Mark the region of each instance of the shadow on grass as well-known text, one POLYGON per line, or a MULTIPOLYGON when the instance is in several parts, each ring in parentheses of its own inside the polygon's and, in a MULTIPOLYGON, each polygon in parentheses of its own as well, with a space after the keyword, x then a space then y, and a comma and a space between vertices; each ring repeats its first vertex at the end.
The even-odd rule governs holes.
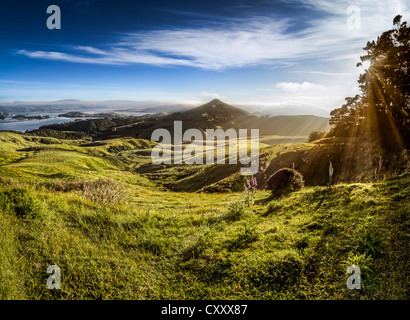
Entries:
POLYGON ((261 199, 255 200, 254 204, 257 205, 263 206, 274 200, 275 200, 279 199, 272 194, 269 195, 269 196, 263 199, 261 199))

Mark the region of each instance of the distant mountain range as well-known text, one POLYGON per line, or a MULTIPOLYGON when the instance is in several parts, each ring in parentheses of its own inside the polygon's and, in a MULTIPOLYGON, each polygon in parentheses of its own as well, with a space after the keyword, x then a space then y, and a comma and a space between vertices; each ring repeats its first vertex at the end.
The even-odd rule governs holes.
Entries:
POLYGON ((31 112, 64 113, 68 110, 72 111, 102 112, 111 112, 144 113, 154 113, 183 111, 194 107, 194 105, 159 101, 137 101, 119 100, 97 101, 84 101, 72 99, 63 99, 65 100, 49 101, 44 101, 26 102, 22 101, 6 102, 0 103, 0 112, 20 113, 31 112))
MULTIPOLYGON (((112 112, 133 114, 134 113, 169 113, 186 111, 195 108, 196 105, 192 103, 181 103, 158 101, 141 101, 119 100, 95 101, 84 101, 73 99, 65 99, 61 100, 44 102, 39 101, 33 102, 16 101, 12 102, 0 102, 0 112, 23 113, 27 112, 60 113, 66 113, 68 109, 71 112, 76 111, 97 113, 102 112, 112 112)), ((329 117, 329 111, 314 106, 293 102, 271 105, 239 104, 237 106, 256 115, 268 115, 272 116, 289 115, 314 115, 322 117, 329 117)))
POLYGON ((328 118, 320 117, 311 115, 279 116, 274 117, 257 115, 215 99, 201 106, 181 112, 174 112, 170 114, 162 114, 148 115, 140 117, 129 117, 98 119, 76 120, 78 121, 62 124, 49 125, 45 128, 63 131, 81 131, 95 135, 101 138, 136 137, 147 139, 151 139, 151 134, 155 129, 164 128, 173 133, 174 121, 182 121, 183 131, 193 127, 201 130, 221 128, 225 130, 230 128, 237 129, 259 129, 261 135, 296 136, 307 136, 314 130, 321 131, 329 129, 328 118))
MULTIPOLYGON (((313 106, 298 103, 294 102, 287 102, 289 103, 284 103, 272 106, 259 107, 258 110, 254 112, 255 114, 264 115, 276 116, 287 115, 314 115, 322 117, 329 117, 330 111, 326 110, 313 106)), ((251 110, 255 108, 252 106, 248 106, 244 105, 243 108, 251 110)))

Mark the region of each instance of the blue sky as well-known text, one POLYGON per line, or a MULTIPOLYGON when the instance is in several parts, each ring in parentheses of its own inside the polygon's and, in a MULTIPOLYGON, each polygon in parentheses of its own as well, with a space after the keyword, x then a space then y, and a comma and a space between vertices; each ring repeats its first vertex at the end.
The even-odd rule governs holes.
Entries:
POLYGON ((392 18, 399 13, 408 21, 409 5, 404 1, 363 1, 292 0, 272 1, 212 1, 137 1, 71 0, 35 1, 1 0, 0 5, 0 101, 48 101, 62 99, 101 100, 146 100, 197 103, 219 98, 229 103, 254 105, 264 109, 286 104, 303 104, 330 110, 340 105, 345 97, 357 93, 357 75, 364 70, 355 68, 366 42, 392 27, 392 18), (61 7, 62 30, 48 30, 46 9, 52 3, 61 7), (347 10, 352 5, 360 10, 360 27, 348 21, 351 16, 347 10))

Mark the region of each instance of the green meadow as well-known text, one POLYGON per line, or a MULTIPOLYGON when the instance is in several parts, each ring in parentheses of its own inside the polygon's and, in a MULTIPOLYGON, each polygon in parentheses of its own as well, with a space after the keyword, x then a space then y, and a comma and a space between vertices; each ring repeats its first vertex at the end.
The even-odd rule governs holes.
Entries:
MULTIPOLYGON (((244 203, 243 178, 238 175, 236 167, 209 165, 153 166, 149 157, 154 142, 129 138, 100 141, 61 139, 0 131, 0 299, 407 299, 409 295, 409 251, 410 175, 405 173, 366 183, 342 183, 331 186, 308 186, 285 197, 273 198, 267 190, 256 190, 253 206, 244 203), (46 285, 49 275, 46 271, 49 265, 58 265, 61 270, 61 290, 49 290, 46 285), (358 265, 361 270, 361 290, 351 290, 346 287, 349 265, 358 265)), ((309 150, 314 144, 301 143, 289 145, 261 145, 261 158, 266 166, 284 150, 309 150)))

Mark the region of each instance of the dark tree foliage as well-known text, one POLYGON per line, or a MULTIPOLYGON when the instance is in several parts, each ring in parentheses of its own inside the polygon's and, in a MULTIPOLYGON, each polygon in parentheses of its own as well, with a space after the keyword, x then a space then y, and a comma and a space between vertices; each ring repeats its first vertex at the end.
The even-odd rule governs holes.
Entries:
POLYGON ((359 78, 358 82, 361 93, 354 97, 346 98, 346 103, 339 108, 332 111, 330 122, 332 128, 330 134, 341 137, 358 137, 366 135, 378 140, 376 142, 382 146, 397 149, 401 149, 408 146, 410 135, 410 75, 409 71, 410 55, 410 29, 405 22, 401 22, 401 16, 397 15, 393 20, 394 28, 385 32, 374 41, 368 42, 365 48, 366 53, 357 66, 361 66, 363 62, 367 61, 371 64, 359 78))
POLYGON ((318 140, 322 138, 326 135, 327 132, 325 131, 313 131, 309 134, 308 141, 309 142, 313 142, 318 140))

